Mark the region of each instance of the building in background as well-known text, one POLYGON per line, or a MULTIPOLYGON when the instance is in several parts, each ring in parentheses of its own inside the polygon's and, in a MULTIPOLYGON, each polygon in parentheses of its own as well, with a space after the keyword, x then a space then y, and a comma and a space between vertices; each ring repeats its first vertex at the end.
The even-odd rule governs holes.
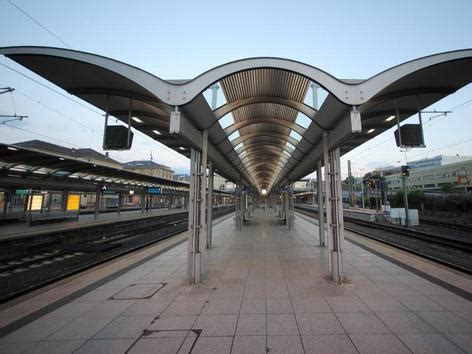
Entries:
POLYGON ((174 172, 170 167, 163 165, 157 163, 151 160, 139 160, 127 162, 123 164, 123 168, 130 171, 147 175, 157 177, 168 179, 172 180, 174 172))
MULTIPOLYGON (((446 190, 450 189, 460 191, 468 191, 472 189, 471 185, 472 173, 472 160, 470 157, 469 160, 465 160, 461 162, 450 163, 439 165, 433 165, 430 167, 412 168, 410 171, 410 175, 407 180, 407 184, 409 188, 414 189, 430 191, 439 190, 446 190)), ((385 180, 388 191, 397 191, 402 189, 402 177, 401 173, 398 173, 385 176, 385 180)))
POLYGON ((216 174, 214 176, 213 182, 214 190, 227 190, 225 189, 226 183, 226 179, 216 174))
POLYGON ((190 175, 188 174, 173 174, 173 180, 179 181, 182 182, 189 182, 190 180, 190 175))
POLYGON ((122 164, 119 162, 110 158, 107 152, 105 155, 98 152, 92 149, 88 148, 80 148, 78 149, 65 147, 39 140, 31 140, 29 141, 21 142, 13 144, 19 146, 41 152, 58 154, 68 158, 73 158, 86 161, 92 163, 98 163, 105 166, 115 168, 122 169, 122 164))

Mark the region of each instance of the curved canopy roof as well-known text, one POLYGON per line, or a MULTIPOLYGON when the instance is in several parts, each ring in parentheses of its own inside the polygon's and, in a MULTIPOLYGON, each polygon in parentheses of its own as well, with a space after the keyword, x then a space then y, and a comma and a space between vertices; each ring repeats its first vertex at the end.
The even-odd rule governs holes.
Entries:
MULTIPOLYGON (((79 157, 75 158, 64 154, 43 151, 18 145, 10 145, 0 143, 0 178, 12 176, 24 178, 29 177, 42 182, 47 181, 69 181, 100 185, 107 183, 119 184, 137 188, 157 187, 162 186, 169 188, 188 190, 189 183, 145 175, 120 168, 116 168, 103 164, 90 162, 88 159, 79 157)), ((29 182, 24 181, 25 185, 29 182)))
POLYGON ((212 69, 191 80, 163 80, 138 68, 105 57, 66 49, 43 47, 12 47, 0 49, 0 53, 33 71, 72 94, 103 110, 107 108, 110 114, 127 123, 129 109, 142 122, 132 122, 133 127, 188 157, 190 147, 201 148, 199 130, 208 129, 209 145, 209 159, 214 162, 219 173, 232 180, 250 186, 259 191, 272 189, 300 178, 314 170, 322 155, 322 136, 327 133, 329 148, 340 147, 342 155, 395 125, 396 120, 385 120, 399 110, 400 120, 405 119, 464 86, 472 81, 472 50, 468 49, 438 54, 414 60, 394 67, 365 80, 341 80, 317 68, 295 61, 277 58, 251 58, 228 63, 212 69), (169 133, 170 113, 176 109, 180 111, 191 133, 187 137, 169 133), (216 82, 221 87, 226 103, 211 110, 202 93, 216 82), (314 84, 328 92, 320 107, 313 107, 305 103, 307 94, 314 84), (357 110, 361 113, 362 130, 353 124, 351 110, 357 110), (217 124, 230 114, 233 118, 230 125, 217 124))

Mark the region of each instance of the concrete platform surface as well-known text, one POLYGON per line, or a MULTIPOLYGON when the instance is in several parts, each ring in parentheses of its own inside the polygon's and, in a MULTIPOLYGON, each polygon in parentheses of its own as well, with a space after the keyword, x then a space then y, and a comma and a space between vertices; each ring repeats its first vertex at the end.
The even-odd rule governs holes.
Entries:
POLYGON ((214 248, 207 253, 207 280, 199 286, 186 286, 186 243, 181 244, 116 276, 85 294, 42 314, 22 327, 8 334, 0 328, 0 353, 301 353, 455 353, 470 352, 472 345, 472 302, 346 240, 345 255, 346 283, 339 285, 331 283, 327 276, 325 249, 316 247, 316 226, 298 217, 294 231, 289 231, 274 218, 273 213, 256 211, 254 219, 239 232, 234 230, 234 223, 230 217, 214 227, 214 248))

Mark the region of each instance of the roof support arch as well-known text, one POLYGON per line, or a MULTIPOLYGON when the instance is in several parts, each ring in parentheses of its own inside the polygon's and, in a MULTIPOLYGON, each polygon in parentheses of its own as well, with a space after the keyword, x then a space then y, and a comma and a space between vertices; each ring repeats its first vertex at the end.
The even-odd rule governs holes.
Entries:
POLYGON ((240 122, 236 122, 225 129, 228 136, 240 129, 253 124, 273 124, 282 126, 289 129, 293 130, 302 136, 306 128, 304 128, 294 122, 287 121, 282 119, 267 118, 263 117, 259 117, 257 118, 253 118, 240 122))

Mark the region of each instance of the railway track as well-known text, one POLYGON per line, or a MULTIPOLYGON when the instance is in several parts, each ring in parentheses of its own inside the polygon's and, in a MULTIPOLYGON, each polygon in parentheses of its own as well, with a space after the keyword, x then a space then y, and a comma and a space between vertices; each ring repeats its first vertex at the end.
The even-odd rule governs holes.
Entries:
MULTIPOLYGON (((434 235, 414 230, 404 228, 352 219, 345 218, 345 230, 349 231, 358 235, 372 239, 420 256, 448 266, 466 273, 472 274, 472 243, 451 235, 444 236, 434 235)), ((309 208, 295 207, 298 211, 305 215, 316 218, 317 211, 309 208)))
POLYGON ((441 221, 440 221, 429 219, 420 218, 420 223, 424 224, 433 225, 439 226, 451 229, 464 231, 468 232, 472 232, 472 225, 460 224, 441 221))
MULTIPOLYGON (((92 240, 64 245, 51 245, 52 249, 44 250, 34 250, 32 253, 0 262, 0 303, 4 302, 64 278, 78 273, 90 268, 171 237, 186 230, 188 219, 180 216, 179 218, 156 226, 138 228, 106 237, 99 236, 92 240)), ((214 220, 230 213, 232 209, 215 211, 214 220)))

